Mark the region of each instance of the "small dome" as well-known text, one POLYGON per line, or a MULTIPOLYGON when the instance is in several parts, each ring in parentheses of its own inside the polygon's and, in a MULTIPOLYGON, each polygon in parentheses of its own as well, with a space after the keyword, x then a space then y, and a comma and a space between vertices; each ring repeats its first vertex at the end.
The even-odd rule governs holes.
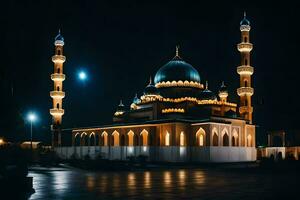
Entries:
POLYGON ((150 77, 150 81, 146 88, 144 90, 144 95, 159 95, 159 91, 158 90, 152 83, 152 81, 150 77))
POLYGON ((222 84, 219 90, 219 92, 228 92, 227 89, 226 84, 225 86, 224 81, 222 81, 222 84))
POLYGON ((132 103, 136 104, 140 103, 140 99, 138 98, 137 93, 133 99, 132 103))
POLYGON ((62 35, 61 34, 60 29, 59 32, 57 36, 55 37, 55 41, 64 41, 64 39, 62 35))
POLYGON ((169 82, 176 81, 191 81, 195 82, 200 83, 200 76, 198 72, 193 66, 181 59, 178 54, 178 47, 176 50, 176 56, 170 61, 159 69, 156 74, 154 79, 154 83, 157 84, 157 83, 171 81, 169 82))
POLYGON ((122 100, 120 100, 120 102, 117 108, 117 111, 120 112, 125 111, 125 107, 123 103, 122 104, 122 100))
POLYGON ((244 12, 244 18, 241 20, 240 25, 241 26, 250 26, 250 22, 246 17, 246 12, 244 12))
POLYGON ((201 92, 199 96, 201 100, 217 100, 217 98, 215 94, 211 91, 208 89, 208 84, 206 81, 206 89, 201 92))

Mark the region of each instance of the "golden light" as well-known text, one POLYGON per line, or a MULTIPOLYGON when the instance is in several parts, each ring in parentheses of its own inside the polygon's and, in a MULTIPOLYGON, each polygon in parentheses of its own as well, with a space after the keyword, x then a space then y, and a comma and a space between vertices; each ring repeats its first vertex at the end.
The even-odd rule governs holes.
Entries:
POLYGON ((0 138, 0 145, 3 145, 4 143, 4 139, 0 138))

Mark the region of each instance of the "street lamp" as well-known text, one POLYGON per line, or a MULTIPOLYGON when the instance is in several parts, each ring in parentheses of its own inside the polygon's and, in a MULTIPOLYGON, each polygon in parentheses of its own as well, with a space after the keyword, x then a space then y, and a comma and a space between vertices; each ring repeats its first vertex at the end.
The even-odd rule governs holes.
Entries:
POLYGON ((36 114, 32 112, 30 112, 27 117, 30 122, 30 126, 31 134, 30 145, 32 151, 32 126, 33 122, 35 122, 37 118, 36 114))

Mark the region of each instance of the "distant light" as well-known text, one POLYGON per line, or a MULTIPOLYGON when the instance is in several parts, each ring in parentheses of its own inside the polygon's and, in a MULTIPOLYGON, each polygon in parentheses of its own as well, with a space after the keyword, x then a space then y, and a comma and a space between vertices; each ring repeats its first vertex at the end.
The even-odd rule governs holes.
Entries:
POLYGON ((37 117, 34 113, 32 113, 32 112, 28 114, 28 119, 31 123, 32 122, 36 121, 37 117))
POLYGON ((87 75, 86 72, 82 71, 81 70, 78 74, 79 79, 83 81, 87 79, 87 75))
POLYGON ((1 137, 0 140, 0 145, 4 144, 4 141, 1 137))

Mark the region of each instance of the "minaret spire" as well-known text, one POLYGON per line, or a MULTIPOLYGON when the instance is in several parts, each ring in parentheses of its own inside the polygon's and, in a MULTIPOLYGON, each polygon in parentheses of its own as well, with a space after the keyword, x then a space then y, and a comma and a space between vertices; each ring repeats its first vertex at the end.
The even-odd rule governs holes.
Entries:
POLYGON ((176 53, 175 57, 180 57, 179 54, 179 45, 176 45, 176 53))
POLYGON ((208 81, 206 81, 205 89, 208 90, 208 81))
POLYGON ((152 77, 150 75, 149 80, 149 85, 152 85, 152 77))
POLYGON ((63 81, 65 80, 65 76, 63 73, 63 63, 65 62, 66 58, 63 54, 64 39, 60 33, 60 29, 58 32, 59 32, 55 39, 54 46, 55 44, 55 55, 51 57, 54 64, 54 72, 51 76, 51 80, 53 81, 54 85, 53 84, 53 89, 50 93, 50 95, 52 99, 53 105, 52 109, 50 109, 50 113, 52 117, 52 124, 51 129, 53 134, 52 137, 52 146, 60 146, 61 144, 61 132, 62 116, 64 115, 64 111, 62 103, 65 96, 65 92, 63 90, 63 81))
POLYGON ((246 17, 246 12, 244 12, 244 17, 240 23, 241 39, 241 43, 238 44, 237 47, 241 55, 241 62, 240 66, 237 67, 237 72, 240 76, 240 86, 237 90, 238 95, 240 96, 239 109, 239 113, 241 117, 247 120, 251 123, 252 123, 252 118, 253 108, 251 103, 252 99, 251 98, 254 92, 254 90, 251 86, 251 77, 254 71, 252 66, 250 64, 250 54, 253 48, 252 42, 251 44, 250 41, 250 22, 246 17))

